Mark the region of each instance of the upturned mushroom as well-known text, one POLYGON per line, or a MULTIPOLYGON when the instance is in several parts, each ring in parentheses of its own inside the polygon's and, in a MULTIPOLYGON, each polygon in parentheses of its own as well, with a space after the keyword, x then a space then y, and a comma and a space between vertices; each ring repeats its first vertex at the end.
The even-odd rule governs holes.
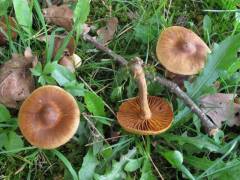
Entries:
POLYGON ((211 51, 208 47, 200 37, 196 34, 190 30, 183 27, 177 26, 171 26, 173 27, 166 28, 161 34, 159 38, 157 43, 156 50, 157 57, 161 64, 169 71, 176 74, 185 75, 193 75, 199 73, 204 66, 207 55, 211 51))
POLYGON ((56 148, 68 142, 73 136, 77 130, 79 124, 80 118, 80 113, 78 105, 73 96, 61 88, 57 86, 43 86, 37 89, 25 100, 20 109, 19 114, 19 126, 22 133, 29 143, 37 147, 44 149, 51 149, 56 148))
POLYGON ((126 101, 122 103, 117 114, 117 118, 119 123, 126 131, 137 134, 142 135, 153 135, 161 133, 167 130, 171 125, 173 118, 173 113, 172 108, 168 102, 162 98, 153 96, 148 96, 146 83, 145 76, 142 66, 143 61, 138 58, 136 58, 130 63, 130 67, 137 81, 138 85, 139 92, 139 96, 132 99, 126 101))

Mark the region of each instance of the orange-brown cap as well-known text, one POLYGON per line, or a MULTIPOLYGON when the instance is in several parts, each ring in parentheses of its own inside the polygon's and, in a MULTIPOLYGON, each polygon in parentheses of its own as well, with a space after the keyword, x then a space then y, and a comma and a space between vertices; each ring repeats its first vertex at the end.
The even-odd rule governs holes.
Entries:
POLYGON ((77 103, 72 95, 67 92, 59 87, 53 86, 47 85, 49 86, 44 86, 37 89, 25 100, 20 109, 19 114, 19 123, 20 129, 23 135, 28 141, 31 144, 37 147, 45 149, 52 149, 60 146, 64 144, 71 139, 77 130, 79 124, 80 118, 80 112, 77 103))
POLYGON ((207 55, 211 51, 208 47, 200 37, 196 34, 190 30, 183 27, 177 26, 171 26, 173 27, 166 28, 161 34, 159 38, 157 43, 156 50, 157 57, 161 64, 169 71, 177 74, 186 75, 190 75, 197 74, 204 66, 207 55))
POLYGON ((152 114, 150 119, 144 119, 142 115, 140 102, 139 97, 134 98, 126 101, 122 103, 117 114, 117 118, 119 123, 126 131, 137 134, 142 135, 155 135, 161 133, 165 131, 170 127, 173 120, 173 113, 172 108, 168 102, 162 98, 153 96, 148 96, 148 100, 149 106, 150 109, 152 114))

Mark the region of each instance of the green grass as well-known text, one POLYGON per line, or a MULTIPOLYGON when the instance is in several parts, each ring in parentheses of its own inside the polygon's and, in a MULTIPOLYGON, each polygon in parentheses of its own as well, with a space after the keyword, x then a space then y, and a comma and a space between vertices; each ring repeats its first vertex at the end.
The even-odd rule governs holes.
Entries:
MULTIPOLYGON (((130 134, 124 131, 117 122, 113 112, 117 112, 119 106, 124 99, 136 96, 137 92, 136 84, 129 72, 125 69, 120 69, 109 57, 81 39, 78 42, 76 53, 83 59, 83 64, 77 69, 76 77, 59 69, 63 77, 69 77, 69 83, 74 82, 73 86, 84 94, 76 97, 82 113, 79 129, 72 140, 58 149, 46 151, 31 147, 23 138, 16 124, 17 111, 10 109, 11 115, 7 121, 0 122, 0 179, 76 179, 80 178, 89 179, 93 178, 98 179, 160 179, 160 175, 167 179, 222 179, 239 179, 240 165, 239 138, 239 127, 223 128, 216 137, 208 137, 201 128, 199 120, 193 113, 181 114, 186 112, 183 105, 168 89, 148 80, 149 94, 164 97, 173 103, 175 115, 175 122, 179 120, 172 129, 161 135, 143 137, 130 134), (9 135, 12 131, 16 134, 12 144, 25 143, 20 148, 12 146, 8 150, 1 143, 5 141, 10 141, 9 135), (120 134, 120 138, 110 139, 116 132, 120 134), (96 103, 97 108, 92 107, 90 103, 96 103)), ((114 51, 129 60, 133 57, 139 56, 148 64, 146 71, 164 75, 163 68, 159 65, 155 57, 155 46, 160 32, 166 27, 177 24, 182 24, 196 32, 213 49, 215 43, 219 43, 229 36, 240 33, 240 19, 236 18, 240 12, 232 12, 240 2, 236 0, 206 0, 202 1, 134 0, 129 1, 119 0, 102 0, 90 2, 90 13, 86 22, 94 27, 90 34, 96 35, 96 30, 104 25, 107 18, 117 17, 119 21, 117 32, 109 45, 114 51), (136 17, 132 18, 126 14, 133 12, 136 17), (227 10, 222 12, 218 10, 227 10)), ((17 29, 20 36, 16 41, 10 40, 10 45, 0 47, 0 64, 8 60, 13 52, 23 53, 26 47, 29 45, 42 63, 43 57, 42 51, 46 50, 50 62, 52 42, 45 44, 35 40, 41 34, 51 34, 50 30, 57 30, 56 33, 61 33, 65 30, 48 26, 42 17, 41 6, 33 0, 29 5, 33 18, 32 28, 23 29, 18 24, 17 29)), ((218 79, 221 84, 217 92, 232 93, 239 93, 239 62, 235 62, 236 64, 229 68, 226 67, 218 79)), ((10 5, 6 14, 14 16, 14 8, 10 5)), ((51 73, 44 74, 44 69, 40 75, 52 77, 51 73)), ((210 89, 205 89, 198 92, 200 96, 210 89)), ((64 89, 72 89, 65 84, 64 89)), ((58 51, 60 56, 64 47, 58 51)), ((40 76, 35 76, 37 82, 40 76)), ((67 35, 75 32, 76 28, 67 35)), ((63 81, 57 79, 58 83, 63 81)), ((42 85, 40 80, 38 86, 42 85)), ((66 37, 65 46, 68 40, 66 37)))

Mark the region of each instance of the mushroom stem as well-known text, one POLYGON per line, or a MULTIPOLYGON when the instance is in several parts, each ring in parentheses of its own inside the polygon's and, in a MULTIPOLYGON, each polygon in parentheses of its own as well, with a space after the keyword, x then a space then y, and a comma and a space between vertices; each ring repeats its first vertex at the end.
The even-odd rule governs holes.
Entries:
POLYGON ((147 86, 144 71, 142 67, 143 61, 139 58, 137 57, 133 59, 129 64, 130 67, 138 84, 139 94, 140 105, 143 119, 146 120, 150 119, 152 115, 151 111, 149 107, 148 101, 148 97, 147 86))

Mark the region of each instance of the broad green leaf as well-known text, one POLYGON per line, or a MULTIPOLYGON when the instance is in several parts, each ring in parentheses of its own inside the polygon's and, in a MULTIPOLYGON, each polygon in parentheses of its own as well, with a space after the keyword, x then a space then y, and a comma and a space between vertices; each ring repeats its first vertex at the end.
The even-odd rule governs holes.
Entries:
POLYGON ((81 168, 78 173, 79 179, 90 180, 92 179, 94 175, 95 169, 99 162, 98 161, 96 157, 97 156, 94 156, 92 148, 90 148, 84 158, 83 161, 81 168))
POLYGON ((63 66, 57 64, 56 63, 55 68, 52 72, 51 75, 57 82, 60 86, 64 86, 66 83, 70 83, 72 81, 76 80, 76 79, 75 75, 66 68, 63 66))
POLYGON ((87 92, 84 97, 85 103, 89 112, 93 113, 94 116, 105 116, 104 102, 103 102, 102 98, 98 96, 94 93, 90 92, 87 92))
POLYGON ((183 165, 183 157, 182 153, 176 150, 174 151, 166 150, 168 151, 162 152, 159 153, 164 156, 164 157, 171 165, 184 173, 188 178, 193 180, 195 179, 188 169, 183 165))
POLYGON ((183 157, 182 153, 176 150, 174 151, 168 151, 160 153, 168 160, 168 161, 173 167, 178 168, 182 165, 183 161, 183 157))
POLYGON ((7 135, 5 134, 7 133, 0 133, 0 150, 4 145, 4 143, 5 145, 8 139, 7 135))
POLYGON ((75 26, 77 33, 77 42, 78 40, 80 35, 83 31, 83 25, 87 19, 88 16, 90 11, 90 1, 88 0, 78 0, 78 1, 74 10, 74 20, 75 24, 74 28, 75 26))
POLYGON ((117 162, 113 162, 113 166, 111 171, 106 173, 106 174, 103 175, 95 174, 94 177, 96 180, 115 180, 124 179, 124 175, 125 175, 123 171, 124 164, 125 165, 128 161, 128 160, 134 157, 137 151, 136 152, 136 148, 135 148, 131 150, 129 150, 127 154, 121 156, 120 160, 117 162))
POLYGON ((11 118, 10 112, 8 110, 4 105, 0 104, 0 122, 5 122, 11 118))
POLYGON ((78 177, 76 172, 73 168, 71 164, 68 160, 62 153, 57 150, 53 150, 52 152, 62 161, 68 170, 69 172, 72 176, 73 180, 78 180, 78 177))
POLYGON ((74 96, 78 96, 79 97, 84 96, 86 89, 85 91, 84 84, 80 83, 77 82, 77 81, 74 81, 64 84, 64 89, 70 93, 74 96))
POLYGON ((198 170, 205 170, 212 166, 214 163, 215 162, 208 159, 207 158, 207 157, 200 158, 195 156, 187 155, 185 155, 184 158, 188 164, 189 164, 193 167, 198 170))
POLYGON ((240 172, 240 161, 239 159, 235 159, 226 163, 220 163, 213 169, 206 174, 206 177, 209 177, 210 179, 227 180, 225 179, 234 180, 239 180, 240 172))
POLYGON ((0 0, 0 8, 1 6, 0 16, 7 14, 7 10, 8 8, 11 4, 12 3, 11 0, 0 0))
POLYGON ((141 170, 141 175, 140 180, 154 180, 158 179, 154 176, 152 169, 152 166, 150 161, 146 158, 144 161, 143 166, 143 168, 141 170))
POLYGON ((4 145, 4 147, 5 147, 7 151, 9 151, 22 148, 24 147, 23 142, 20 136, 18 135, 13 131, 12 131, 8 133, 7 136, 7 140, 4 145))
POLYGON ((217 144, 214 140, 205 135, 206 136, 198 136, 194 137, 184 136, 179 136, 171 134, 165 134, 161 136, 166 140, 170 142, 177 141, 180 145, 189 144, 193 145, 198 148, 201 149, 205 148, 212 152, 219 152, 221 146, 217 144))
POLYGON ((188 94, 194 99, 195 99, 202 95, 202 91, 208 86, 212 86, 213 84, 218 78, 221 71, 226 70, 236 61, 237 57, 237 52, 240 46, 239 42, 240 40, 240 34, 233 36, 231 36, 222 42, 217 46, 216 45, 212 52, 208 57, 207 62, 203 71, 196 79, 192 84, 188 83, 186 86, 188 94))
POLYGON ((41 76, 42 72, 42 65, 39 61, 35 67, 31 69, 32 74, 35 76, 41 76))
POLYGON ((90 1, 88 0, 78 0, 78 1, 74 10, 74 22, 83 23, 86 21, 90 11, 90 1))
POLYGON ((205 15, 203 21, 203 27, 205 34, 209 34, 207 35, 211 34, 212 25, 211 18, 207 15, 205 15))
POLYGON ((143 158, 140 158, 136 159, 130 159, 128 163, 125 165, 124 170, 128 172, 133 172, 140 168, 142 164, 143 158))
POLYGON ((27 31, 28 35, 31 35, 32 19, 32 13, 31 11, 27 0, 13 0, 13 2, 16 18, 17 19, 18 23, 26 33, 27 31))
POLYGON ((57 65, 57 62, 51 62, 53 63, 48 63, 44 66, 43 73, 46 75, 51 74, 55 69, 57 65))

